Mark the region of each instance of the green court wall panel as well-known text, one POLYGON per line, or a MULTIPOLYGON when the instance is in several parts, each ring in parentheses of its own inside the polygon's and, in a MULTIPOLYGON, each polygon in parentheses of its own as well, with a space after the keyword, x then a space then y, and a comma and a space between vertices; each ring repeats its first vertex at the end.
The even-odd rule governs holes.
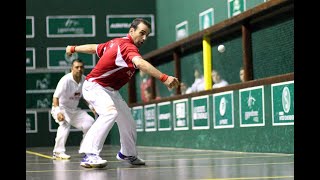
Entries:
POLYGON ((233 129, 231 133, 229 129, 209 130, 196 130, 180 131, 176 132, 172 131, 149 133, 151 132, 138 132, 138 145, 148 146, 172 147, 201 149, 222 150, 252 152, 289 153, 293 153, 293 139, 294 131, 292 126, 279 126, 281 127, 269 128, 242 128, 244 129, 237 128, 233 129))
MULTIPOLYGON (((180 23, 184 21, 188 21, 188 34, 190 35, 199 31, 199 14, 204 11, 210 8, 214 8, 214 24, 221 22, 229 18, 228 15, 228 5, 227 0, 203 0, 199 1, 187 0, 156 0, 156 6, 157 32, 162 32, 157 35, 158 40, 157 43, 157 47, 159 48, 174 42, 176 41, 175 33, 175 26, 180 23)), ((264 2, 264 0, 246 0, 247 9, 252 8, 264 2)))
POLYGON ((263 103, 264 109, 264 126, 240 127, 239 96, 239 90, 233 90, 234 114, 234 128, 228 128, 216 129, 213 125, 213 99, 212 95, 209 95, 209 115, 210 121, 209 123, 210 129, 192 130, 191 106, 190 99, 188 104, 189 126, 188 130, 182 130, 176 131, 172 129, 166 131, 144 132, 138 132, 138 145, 149 146, 162 146, 169 147, 192 148, 203 149, 226 150, 251 152, 290 153, 294 153, 294 125, 273 126, 272 121, 271 85, 263 85, 264 99, 263 103))
POLYGON ((55 89, 61 77, 65 75, 65 73, 63 72, 57 72, 55 73, 26 73, 26 90, 44 90, 55 89))
POLYGON ((261 4, 262 3, 266 2, 267 1, 269 0, 246 0, 246 8, 247 10, 261 4))
POLYGON ((52 100, 53 92, 50 92, 46 93, 27 93, 26 96, 26 109, 31 109, 36 108, 34 109, 41 108, 51 108, 52 104, 52 100))
POLYGON ((278 75, 288 73, 294 72, 294 19, 285 19, 279 18, 272 26, 266 27, 257 31, 252 33, 252 39, 253 61, 253 71, 254 79, 256 79, 278 75))

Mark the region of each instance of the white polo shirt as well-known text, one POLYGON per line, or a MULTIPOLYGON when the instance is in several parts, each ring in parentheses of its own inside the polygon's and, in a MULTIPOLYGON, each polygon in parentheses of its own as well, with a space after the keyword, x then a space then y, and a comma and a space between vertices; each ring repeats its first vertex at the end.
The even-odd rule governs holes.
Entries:
POLYGON ((59 98, 59 107, 63 107, 67 109, 76 109, 78 108, 79 100, 81 99, 82 95, 82 86, 86 76, 82 75, 82 78, 79 84, 74 80, 71 72, 62 77, 59 81, 55 90, 53 97, 59 98))

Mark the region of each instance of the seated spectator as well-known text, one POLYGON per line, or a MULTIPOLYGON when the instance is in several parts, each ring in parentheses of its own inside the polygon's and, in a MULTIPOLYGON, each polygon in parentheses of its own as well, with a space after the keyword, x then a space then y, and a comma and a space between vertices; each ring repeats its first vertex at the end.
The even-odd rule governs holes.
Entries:
POLYGON ((139 71, 140 77, 140 93, 142 102, 148 102, 150 99, 150 94, 148 94, 148 90, 145 89, 151 88, 152 82, 152 78, 147 74, 142 71, 139 71))
POLYGON ((242 67, 241 66, 239 74, 240 80, 241 82, 245 82, 244 75, 244 68, 242 67))
POLYGON ((142 101, 147 102, 151 100, 152 100, 152 90, 150 86, 146 88, 146 90, 145 88, 143 93, 144 95, 144 100, 142 101))
POLYGON ((180 85, 181 94, 183 95, 184 93, 185 95, 188 88, 186 83, 185 82, 181 82, 180 85))
POLYGON ((204 77, 202 72, 202 68, 199 66, 195 66, 194 69, 194 77, 195 79, 192 85, 186 90, 186 94, 197 92, 203 91, 204 89, 204 77))
MULTIPOLYGON (((152 100, 153 100, 152 91, 152 87, 150 86, 146 88, 146 90, 145 88, 143 93, 145 97, 145 98, 144 102, 148 102, 152 100)), ((157 96, 153 99, 158 100, 162 98, 159 96, 157 96)))
POLYGON ((212 70, 212 75, 211 73, 212 77, 213 84, 212 88, 218 88, 223 87, 228 85, 228 82, 226 80, 222 79, 218 71, 214 70, 212 70))

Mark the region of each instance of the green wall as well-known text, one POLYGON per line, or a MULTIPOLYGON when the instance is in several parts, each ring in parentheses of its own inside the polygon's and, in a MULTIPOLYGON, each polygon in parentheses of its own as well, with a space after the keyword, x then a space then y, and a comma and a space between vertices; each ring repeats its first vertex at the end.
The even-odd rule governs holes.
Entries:
POLYGON ((254 79, 273 76, 287 73, 294 72, 294 18, 278 17, 274 19, 272 25, 267 23, 262 26, 265 27, 260 29, 252 33, 253 64, 254 68, 254 79))
MULTIPOLYGON (((99 43, 104 42, 112 38, 106 36, 106 15, 135 14, 155 14, 155 1, 151 0, 140 0, 138 4, 136 1, 125 0, 121 1, 107 0, 102 1, 98 0, 85 1, 73 0, 66 1, 62 0, 47 1, 37 0, 26 0, 26 16, 35 16, 35 38, 26 38, 26 46, 35 47, 37 48, 37 57, 39 57, 37 63, 38 67, 46 67, 45 52, 46 47, 64 47, 69 44, 99 43), (96 37, 64 38, 46 38, 46 16, 55 16, 58 15, 96 15, 96 37)), ((145 45, 139 49, 142 54, 150 51, 156 49, 156 38, 154 36, 149 38, 145 45)))
MULTIPOLYGON (((206 149, 225 150, 251 152, 291 153, 294 153, 294 121, 290 120, 291 125, 284 121, 280 121, 280 125, 275 125, 277 116, 281 114, 288 117, 294 114, 294 87, 291 83, 290 91, 291 95, 290 99, 291 103, 290 109, 287 113, 282 111, 283 99, 281 94, 277 94, 275 88, 272 95, 271 85, 264 85, 261 101, 262 106, 256 105, 255 110, 246 111, 246 96, 241 96, 239 90, 233 90, 233 107, 231 102, 226 102, 230 105, 225 109, 232 108, 233 116, 233 127, 217 128, 220 125, 214 124, 218 122, 217 117, 213 118, 213 114, 219 114, 219 102, 213 103, 213 94, 208 94, 209 106, 208 115, 209 125, 209 129, 194 129, 192 107, 191 98, 188 98, 188 112, 187 129, 183 130, 176 130, 174 121, 178 121, 173 112, 175 107, 172 104, 171 117, 171 129, 160 131, 158 122, 160 118, 158 109, 156 107, 156 130, 151 132, 146 130, 148 129, 146 124, 147 120, 145 105, 142 116, 134 116, 136 121, 141 119, 143 122, 142 132, 138 132, 138 145, 147 146, 158 146, 187 148, 206 149), (251 119, 245 119, 245 113, 257 111, 260 111, 258 120, 261 126, 242 126, 251 119), (240 103, 240 96, 243 98, 240 103)), ((231 125, 231 116, 223 115, 220 117, 227 119, 231 125)), ((252 97, 256 98, 256 104, 259 100, 257 94, 252 94, 252 97)), ((278 91, 280 93, 284 91, 278 91)))
MULTIPOLYGON (((169 44, 175 42, 175 26, 181 22, 187 20, 189 24, 188 26, 190 35, 199 31, 199 13, 213 7, 215 16, 214 19, 214 25, 228 18, 228 5, 227 0, 203 0, 199 1, 189 0, 157 0, 156 2, 157 32, 162 32, 158 34, 158 38, 157 47, 159 48, 169 44)), ((264 0, 245 0, 247 10, 256 6, 264 2, 264 0)))

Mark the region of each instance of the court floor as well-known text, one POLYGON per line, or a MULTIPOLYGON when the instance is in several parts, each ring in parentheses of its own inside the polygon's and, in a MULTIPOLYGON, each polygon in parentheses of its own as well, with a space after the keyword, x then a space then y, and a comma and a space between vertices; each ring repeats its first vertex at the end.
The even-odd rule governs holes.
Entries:
POLYGON ((115 157, 120 147, 118 146, 105 145, 100 156, 108 161, 108 167, 97 169, 84 168, 79 165, 82 157, 78 152, 78 147, 67 147, 67 153, 72 156, 70 160, 51 160, 52 151, 52 147, 40 147, 26 148, 26 180, 206 180, 244 180, 267 179, 294 179, 294 154, 260 153, 253 153, 226 151, 173 148, 138 146, 139 156, 146 161, 146 166, 136 166, 128 164, 125 162, 119 162, 115 157))

